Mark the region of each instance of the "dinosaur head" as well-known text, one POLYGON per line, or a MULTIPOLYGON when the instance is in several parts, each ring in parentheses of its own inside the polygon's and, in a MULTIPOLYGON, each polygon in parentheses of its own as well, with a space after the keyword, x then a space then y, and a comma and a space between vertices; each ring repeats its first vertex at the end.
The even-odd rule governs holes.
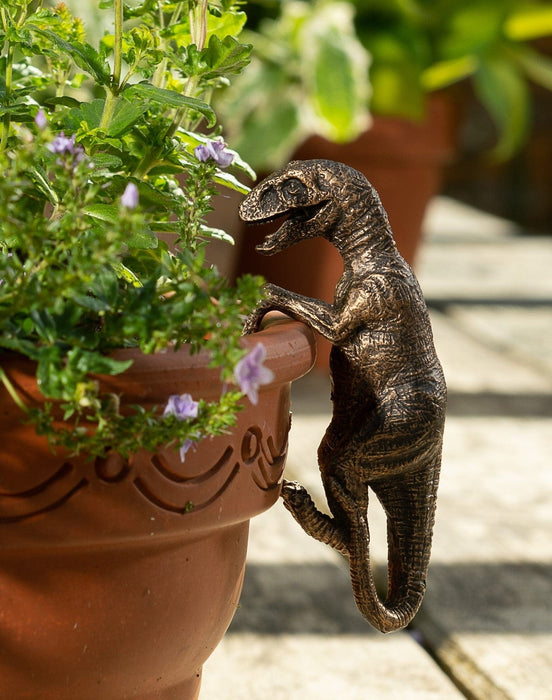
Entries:
POLYGON ((364 194, 369 183, 361 174, 345 165, 325 160, 292 161, 284 168, 272 174, 255 187, 241 204, 239 212, 242 219, 248 223, 266 223, 282 218, 283 222, 278 230, 268 235, 257 248, 259 252, 270 255, 280 251, 299 241, 319 236, 332 240, 332 235, 336 228, 354 208, 353 198, 357 189, 353 181, 362 177, 364 194))

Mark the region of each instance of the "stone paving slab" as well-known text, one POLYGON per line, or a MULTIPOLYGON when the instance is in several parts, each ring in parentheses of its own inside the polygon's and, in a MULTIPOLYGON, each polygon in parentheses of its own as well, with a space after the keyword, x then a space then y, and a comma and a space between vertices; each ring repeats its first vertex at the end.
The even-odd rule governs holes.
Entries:
POLYGON ((552 475, 550 467, 552 419, 540 418, 450 416, 447 423, 436 528, 426 599, 415 625, 454 678, 476 698, 486 697, 544 700, 552 697, 552 513, 550 506, 552 475))
POLYGON ((401 638, 392 642, 368 640, 361 637, 312 637, 307 634, 298 636, 262 637, 246 633, 238 638, 228 635, 205 668, 200 700, 351 700, 366 700, 370 698, 380 698, 388 700, 455 700, 464 697, 446 678, 441 672, 437 672, 421 649, 416 653, 414 643, 401 638))
POLYGON ((340 556, 305 535, 280 503, 253 521, 245 583, 239 609, 227 635, 205 666, 200 700, 335 700, 364 700, 368 698, 411 698, 415 700, 452 700, 463 697, 447 677, 407 632, 384 636, 376 632, 362 619, 353 602, 347 573, 340 556))
MULTIPOLYGON (((453 305, 447 309, 447 317, 466 335, 484 343, 503 358, 509 358, 532 367, 547 379, 552 381, 552 300, 550 305, 521 306, 485 305, 472 306, 468 304, 460 306, 453 305)), ((544 381, 543 388, 549 386, 549 381, 544 381)), ((549 274, 552 280, 552 269, 549 274)))
POLYGON ((530 235, 522 232, 520 228, 508 221, 481 212, 443 197, 438 197, 431 204, 425 220, 426 243, 420 252, 416 267, 416 271, 426 296, 431 303, 450 303, 458 301, 512 302, 516 304, 534 302, 552 304, 552 242, 550 237, 530 235))

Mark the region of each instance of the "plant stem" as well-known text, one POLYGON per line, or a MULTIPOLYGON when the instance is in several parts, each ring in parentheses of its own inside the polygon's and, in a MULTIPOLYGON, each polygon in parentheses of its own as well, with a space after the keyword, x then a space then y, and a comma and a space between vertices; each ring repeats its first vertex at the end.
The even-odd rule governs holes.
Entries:
POLYGON ((205 46, 207 31, 207 0, 190 0, 189 5, 189 16, 191 39, 200 52, 205 46))
POLYGON ((115 26, 114 43, 114 63, 110 88, 107 94, 103 112, 99 127, 103 130, 107 130, 113 116, 116 104, 117 103, 121 85, 123 24, 123 0, 114 0, 114 22, 115 26))
POLYGON ((12 399, 16 404, 23 412, 28 413, 29 409, 23 402, 9 378, 6 374, 4 370, 0 367, 0 380, 4 385, 6 389, 10 395, 12 399))
MULTIPOLYGON (((12 87, 12 73, 14 53, 14 46, 8 42, 8 50, 6 59, 5 80, 5 101, 7 106, 9 101, 12 87)), ((0 152, 5 150, 7 144, 10 126, 10 114, 8 110, 4 116, 2 122, 2 135, 0 141, 0 152)))
POLYGON ((122 62, 122 51, 123 29, 123 0, 114 0, 115 24, 114 63, 113 74, 112 78, 115 91, 118 91, 121 78, 122 62))
MULTIPOLYGON (((207 0, 189 0, 189 18, 191 39, 200 52, 204 47, 207 33, 207 0)), ((135 177, 143 178, 156 163, 162 151, 157 147, 152 149, 141 161, 133 173, 135 177)), ((179 127, 183 124, 187 111, 184 107, 175 111, 173 119, 165 135, 165 140, 173 138, 179 127)), ((199 81, 197 77, 189 77, 184 92, 185 96, 193 96, 197 89, 199 81)), ((166 58, 163 63, 158 66, 154 79, 154 84, 160 86, 162 74, 166 69, 166 58)), ((181 9, 177 7, 171 19, 171 23, 176 23, 181 9)), ((184 125, 189 128, 189 123, 184 125)))
POLYGON ((144 157, 140 162, 132 174, 136 178, 140 179, 144 178, 151 169, 156 163, 160 155, 161 151, 160 147, 153 147, 144 157))

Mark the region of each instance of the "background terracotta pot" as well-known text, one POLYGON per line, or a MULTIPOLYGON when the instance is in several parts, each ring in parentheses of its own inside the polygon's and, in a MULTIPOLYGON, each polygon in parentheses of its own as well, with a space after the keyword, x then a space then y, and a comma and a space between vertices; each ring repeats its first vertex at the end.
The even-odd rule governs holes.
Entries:
MULTIPOLYGON (((250 347, 262 340, 267 350, 267 364, 275 374, 274 383, 261 388, 258 407, 246 400, 233 434, 204 441, 181 462, 175 450, 162 450, 155 454, 142 451, 125 461, 114 452, 104 459, 53 455, 31 427, 20 424, 18 412, 4 391, 0 389, 0 412, 3 436, 0 451, 0 697, 13 699, 98 700, 166 698, 189 700, 198 696, 202 665, 223 636, 236 609, 244 575, 249 519, 272 505, 279 496, 289 428, 290 382, 309 370, 314 360, 313 337, 304 326, 285 320, 243 340, 250 347)), ((206 369, 206 354, 191 356, 186 348, 159 356, 144 356, 132 349, 119 352, 136 360, 126 373, 109 379, 109 386, 131 404, 164 405, 170 393, 191 393, 193 397, 215 398, 222 391, 217 370, 206 369)), ((14 355, 2 365, 29 403, 38 400, 31 362, 14 355)))
MULTIPOLYGON (((353 142, 346 144, 331 143, 320 137, 311 137, 296 151, 294 158, 301 159, 322 158, 346 163, 364 174, 377 190, 386 209, 399 251, 410 264, 414 264, 421 239, 423 218, 430 199, 439 192, 445 167, 453 158, 458 127, 458 111, 456 101, 450 95, 434 94, 428 101, 426 118, 420 122, 388 117, 376 117, 371 128, 353 142)), ((324 239, 311 239, 270 257, 261 256, 254 248, 274 226, 279 224, 241 228, 239 255, 236 265, 236 276, 249 272, 263 275, 269 281, 302 294, 332 302, 335 285, 343 270, 341 258, 335 249, 324 239)), ((330 345, 321 338, 318 342, 317 366, 327 367, 330 345)))

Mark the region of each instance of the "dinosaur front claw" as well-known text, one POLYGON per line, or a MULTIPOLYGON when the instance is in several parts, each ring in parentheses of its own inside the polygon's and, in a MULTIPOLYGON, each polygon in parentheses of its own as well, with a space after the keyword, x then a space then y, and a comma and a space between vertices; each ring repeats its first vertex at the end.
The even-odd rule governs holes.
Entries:
POLYGON ((300 506, 308 498, 310 498, 306 490, 302 485, 295 481, 284 480, 281 493, 283 499, 286 504, 293 508, 293 507, 300 506))

